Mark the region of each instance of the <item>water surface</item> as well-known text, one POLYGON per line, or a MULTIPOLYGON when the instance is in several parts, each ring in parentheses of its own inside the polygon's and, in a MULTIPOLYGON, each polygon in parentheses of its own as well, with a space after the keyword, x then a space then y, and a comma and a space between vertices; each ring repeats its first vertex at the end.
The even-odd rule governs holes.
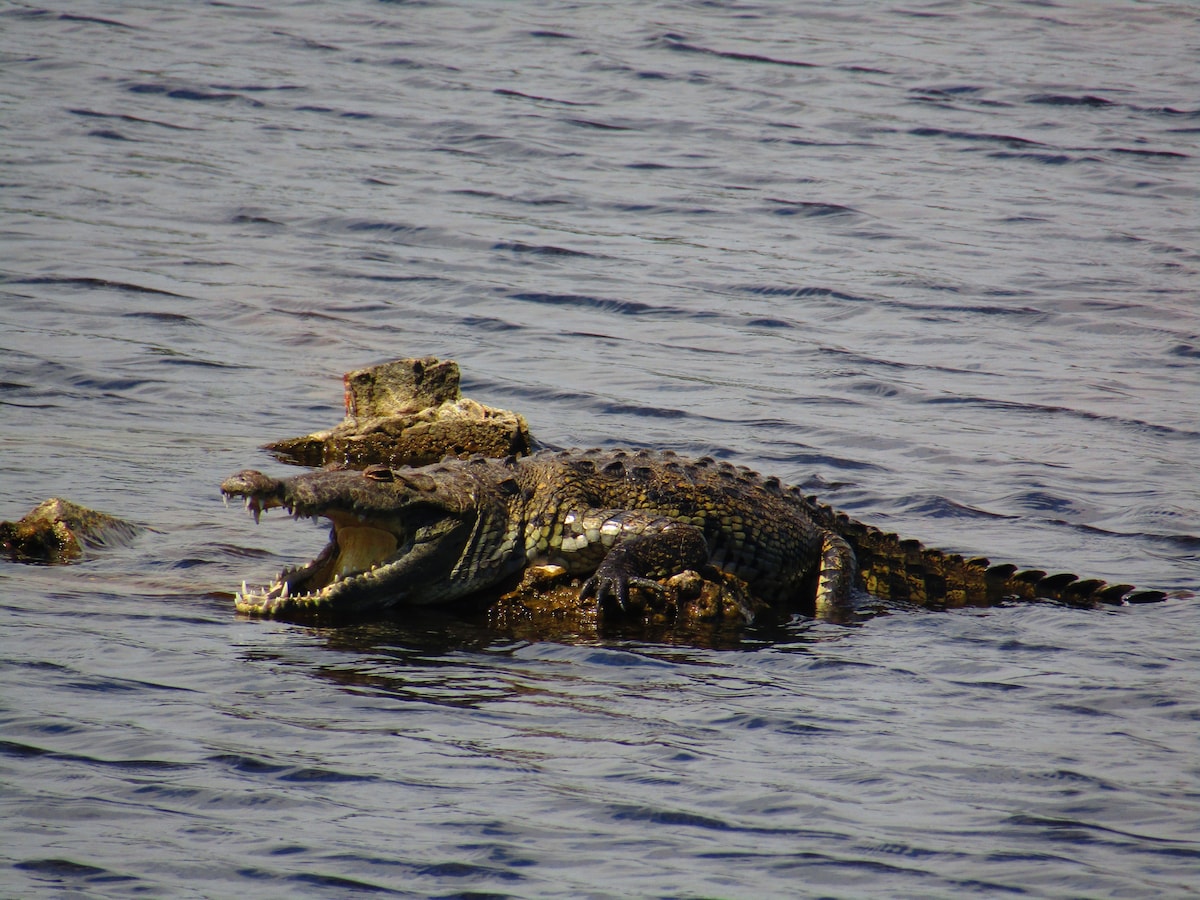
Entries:
POLYGON ((1199 614, 1191 601, 1089 611, 1043 606, 883 617, 854 630, 800 621, 719 649, 632 639, 523 642, 438 615, 326 630, 238 619, 229 592, 314 552, 322 534, 278 517, 256 526, 222 507, 215 485, 242 467, 279 468, 258 446, 338 421, 343 370, 426 353, 459 360, 470 397, 525 413, 536 435, 554 445, 654 446, 726 458, 807 486, 859 518, 948 549, 1175 592, 1200 585, 1200 316, 1196 313, 1200 18, 1190 4, 756 4, 159 3, 0 6, 3 244, 0 301, 0 518, 58 494, 145 525, 139 541, 65 569, 0 564, 2 892, 56 896, 722 896, 1184 896, 1200 881, 1199 614))

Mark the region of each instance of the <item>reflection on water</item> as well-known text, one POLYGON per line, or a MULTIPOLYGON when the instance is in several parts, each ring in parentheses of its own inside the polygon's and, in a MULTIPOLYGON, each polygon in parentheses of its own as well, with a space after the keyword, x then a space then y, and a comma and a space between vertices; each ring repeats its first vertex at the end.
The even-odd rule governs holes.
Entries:
POLYGON ((533 432, 553 446, 653 446, 740 462, 805 487, 857 518, 941 548, 1176 592, 1200 584, 1200 400, 1195 241, 1197 14, 1176 4, 993 6, 956 3, 858 10, 818 3, 713 5, 289 4, 275 7, 78 4, 63 10, 16 5, 0 10, 5 79, 4 273, 0 277, 0 519, 57 494, 146 527, 134 543, 66 568, 0 566, 0 749, 5 895, 340 896, 363 890, 413 896, 957 896, 969 892, 1071 897, 1186 893, 1195 881, 1200 790, 1195 771, 1197 606, 1182 602, 1089 611, 1046 605, 878 617, 854 629, 802 621, 715 639, 611 632, 536 635, 441 611, 349 628, 307 628, 235 617, 229 592, 316 552, 320 530, 252 523, 223 509, 215 486, 233 470, 273 465, 257 447, 338 420, 341 372, 393 357, 433 354, 462 362, 466 395, 527 414, 533 432))

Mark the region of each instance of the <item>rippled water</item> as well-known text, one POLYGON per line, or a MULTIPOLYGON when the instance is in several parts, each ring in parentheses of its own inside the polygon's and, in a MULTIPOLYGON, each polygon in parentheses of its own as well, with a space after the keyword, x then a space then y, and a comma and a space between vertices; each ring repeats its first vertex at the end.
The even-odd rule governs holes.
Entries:
POLYGON ((530 643, 437 615, 331 631, 246 620, 233 615, 230 589, 312 553, 323 536, 281 518, 254 524, 222 508, 215 485, 238 468, 277 466, 257 446, 337 422, 342 371, 399 356, 434 354, 461 361, 468 395, 525 413, 539 438, 556 445, 635 444, 717 455, 805 484, 862 519, 945 548, 1177 592, 1200 585, 1200 373, 1197 12, 1190 3, 842 4, 96 3, 0 5, 3 282, 0 290, 0 518, 14 518, 56 493, 146 525, 138 542, 64 569, 0 564, 0 852, 4 895, 337 896, 366 891, 416 896, 1183 896, 1200 884, 1200 611, 1188 600, 1091 612, 1044 606, 886 616, 854 630, 802 622, 719 650, 628 640, 530 643))

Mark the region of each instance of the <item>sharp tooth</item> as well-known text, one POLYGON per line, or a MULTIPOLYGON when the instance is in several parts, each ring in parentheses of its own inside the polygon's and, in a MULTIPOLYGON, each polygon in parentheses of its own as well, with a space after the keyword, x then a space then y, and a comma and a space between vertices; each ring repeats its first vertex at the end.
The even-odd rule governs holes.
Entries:
POLYGON ((248 592, 248 587, 247 582, 243 579, 241 590, 241 597, 245 598, 248 592))
POLYGON ((290 585, 288 582, 284 582, 281 595, 281 599, 288 599, 290 595, 290 585))

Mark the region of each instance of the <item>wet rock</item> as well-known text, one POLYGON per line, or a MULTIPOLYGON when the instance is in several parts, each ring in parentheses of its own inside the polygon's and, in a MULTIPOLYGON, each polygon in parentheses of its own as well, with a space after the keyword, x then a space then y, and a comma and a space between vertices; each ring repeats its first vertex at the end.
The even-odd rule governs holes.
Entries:
POLYGON ((346 416, 369 418, 407 415, 457 401, 460 397, 460 372, 456 362, 439 360, 433 357, 403 359, 349 372, 344 375, 346 416))
MULTIPOLYGON (((746 584, 736 577, 707 567, 703 573, 689 570, 661 580, 659 591, 631 588, 630 607, 624 614, 604 618, 605 623, 617 628, 646 626, 689 631, 716 626, 744 626, 773 616, 770 607, 753 598, 746 584)), ((557 566, 534 566, 525 570, 519 583, 488 607, 488 616, 491 626, 528 635, 560 634, 565 631, 592 635, 602 624, 595 600, 580 601, 580 582, 557 566)))
POLYGON ((392 466, 417 466, 435 463, 448 456, 467 457, 479 454, 491 457, 528 454, 534 444, 524 417, 512 411, 492 408, 461 396, 459 368, 455 362, 430 358, 404 359, 349 372, 344 375, 346 419, 332 429, 265 445, 282 462, 313 467, 336 465, 357 468, 378 464, 392 466))
POLYGON ((0 545, 13 561, 33 563, 60 564, 77 560, 88 551, 129 544, 141 529, 127 521, 84 507, 61 498, 51 498, 38 505, 20 520, 0 522, 0 545))

